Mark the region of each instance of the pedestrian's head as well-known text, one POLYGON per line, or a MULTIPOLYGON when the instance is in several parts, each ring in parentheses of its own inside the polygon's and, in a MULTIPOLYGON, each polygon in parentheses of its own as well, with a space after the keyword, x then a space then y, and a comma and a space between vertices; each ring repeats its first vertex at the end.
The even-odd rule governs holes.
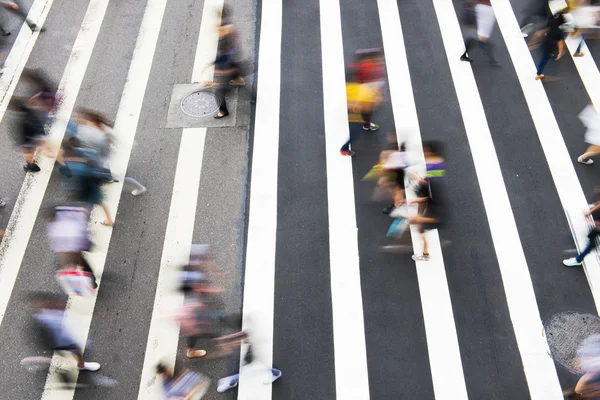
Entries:
POLYGON ((103 127, 101 125, 112 126, 108 119, 102 114, 94 110, 83 108, 78 111, 78 115, 79 121, 83 123, 87 123, 93 125, 97 127, 103 127))

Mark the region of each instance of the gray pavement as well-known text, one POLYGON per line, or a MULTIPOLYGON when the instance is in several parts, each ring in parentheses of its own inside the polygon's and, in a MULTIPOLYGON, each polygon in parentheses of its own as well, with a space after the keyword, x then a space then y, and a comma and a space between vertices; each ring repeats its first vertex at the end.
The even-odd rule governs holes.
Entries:
MULTIPOLYGON (((273 385, 273 399, 336 399, 336 375, 329 254, 328 198, 323 105, 323 86, 319 0, 283 2, 278 191, 273 360, 285 375, 273 385)), ((198 0, 168 1, 128 169, 149 191, 138 198, 123 191, 88 337, 86 356, 102 364, 101 373, 119 382, 118 386, 75 390, 75 399, 137 399, 141 378, 182 130, 191 120, 179 121, 169 111, 177 85, 190 84, 204 1, 198 0)), ((468 396, 473 399, 525 399, 530 397, 490 228, 480 186, 432 1, 398 2, 422 138, 443 140, 447 147, 448 184, 453 214, 439 238, 452 243, 442 249, 468 396)), ((562 267, 563 251, 574 247, 566 217, 504 39, 497 27, 491 39, 501 68, 491 69, 476 52, 472 66, 521 240, 542 322, 558 313, 569 311, 598 315, 583 269, 562 267)), ((380 150, 394 126, 391 103, 386 100, 374 115, 380 131, 363 135, 356 145, 359 154, 352 160, 370 399, 435 398, 417 271, 409 253, 393 254, 380 252, 391 220, 380 211, 388 202, 372 202, 372 185, 360 180, 377 161, 380 150)), ((232 119, 221 124, 213 119, 200 125, 208 126, 192 242, 213 244, 218 262, 227 272, 226 309, 232 313, 242 312, 245 250, 253 137, 262 133, 254 123, 256 84, 256 73, 247 78, 246 87, 231 91, 232 119)), ((20 360, 35 353, 26 295, 32 290, 60 291, 53 275, 57 264, 46 240, 46 211, 67 200, 55 169, 41 206, 0 331, 0 399, 41 399, 47 372, 28 373, 19 366, 20 360)), ((75 105, 102 110, 111 120, 116 117, 146 2, 111 0, 75 105)), ((56 0, 26 66, 45 69, 53 80, 60 81, 89 1, 56 0)), ((583 132, 577 115, 590 100, 571 57, 566 55, 558 64, 559 81, 544 85, 572 161, 584 151, 583 132)), ((382 36, 376 1, 340 0, 345 65, 351 64, 356 49, 382 47, 382 36)), ((3 172, 0 194, 9 204, 0 211, 0 230, 6 227, 23 182, 22 158, 11 139, 17 118, 8 111, 0 124, 0 168, 3 172)), ((226 3, 234 9, 234 20, 243 40, 243 53, 256 65, 262 2, 244 0, 226 3)), ((188 368, 206 373, 214 382, 205 398, 237 398, 237 390, 218 395, 215 382, 233 368, 225 359, 185 359, 185 340, 179 340, 176 369, 188 368)), ((590 202, 598 174, 595 168, 574 163, 579 181, 590 202)), ((556 365, 562 388, 572 387, 578 378, 560 364, 556 365)), ((8 28, 16 33, 0 41, 1 53, 10 52, 19 24, 9 18, 8 28)), ((518 18, 534 0, 511 0, 518 18)), ((600 41, 588 41, 591 55, 600 60, 600 41)), ((14 95, 30 95, 31 87, 20 81, 14 95)), ((80 374, 80 382, 89 382, 89 374, 80 374)), ((455 9, 461 13, 461 0, 455 0, 455 9)))

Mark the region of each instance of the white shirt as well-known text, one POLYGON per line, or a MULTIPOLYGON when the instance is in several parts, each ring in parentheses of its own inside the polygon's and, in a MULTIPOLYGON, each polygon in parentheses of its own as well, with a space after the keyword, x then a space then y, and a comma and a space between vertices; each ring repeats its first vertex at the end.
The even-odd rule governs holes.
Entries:
POLYGON ((477 35, 490 39, 496 20, 492 6, 481 4, 475 4, 475 13, 477 28, 477 35))

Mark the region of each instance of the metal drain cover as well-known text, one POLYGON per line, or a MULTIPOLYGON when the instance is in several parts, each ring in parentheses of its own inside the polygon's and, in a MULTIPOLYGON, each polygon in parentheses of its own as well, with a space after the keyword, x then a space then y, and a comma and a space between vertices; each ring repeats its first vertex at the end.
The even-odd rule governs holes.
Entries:
POLYGON ((210 91, 194 91, 183 98, 181 102, 181 110, 187 115, 193 117, 202 117, 211 115, 218 111, 220 104, 218 96, 210 91))
POLYGON ((591 336, 600 334, 600 318, 591 314, 572 311, 566 311, 555 314, 546 321, 544 328, 547 340, 553 359, 574 374, 582 373, 577 356, 577 352, 584 341, 591 336))

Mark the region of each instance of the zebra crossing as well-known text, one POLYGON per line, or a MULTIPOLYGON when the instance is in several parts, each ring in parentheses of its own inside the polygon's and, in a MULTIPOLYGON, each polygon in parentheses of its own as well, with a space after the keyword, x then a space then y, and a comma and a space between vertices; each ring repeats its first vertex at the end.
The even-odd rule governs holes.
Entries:
MULTIPOLYGON (((69 298, 67 314, 79 341, 118 385, 110 388, 56 390, 56 369, 63 360, 54 356, 48 374, 37 379, 19 370, 19 361, 34 351, 25 334, 28 290, 54 288, 53 261, 44 239, 44 210, 63 200, 52 157, 43 160, 40 173, 5 183, 19 196, 11 202, 5 237, 0 246, 0 334, 4 355, 0 372, 0 389, 7 398, 79 399, 86 398, 160 399, 161 388, 153 372, 157 362, 207 373, 214 383, 206 398, 270 399, 307 398, 369 399, 424 398, 446 399, 509 398, 556 399, 577 380, 552 360, 542 323, 558 311, 577 309, 597 314, 600 261, 588 256, 582 270, 564 268, 559 257, 565 248, 586 246, 588 226, 583 216, 595 178, 594 168, 575 164, 584 139, 573 110, 583 102, 600 103, 596 43, 584 46, 585 57, 562 60, 564 78, 555 86, 534 80, 534 59, 521 35, 512 3, 492 0, 498 23, 492 40, 499 49, 503 69, 490 69, 458 60, 464 49, 456 5, 450 0, 436 0, 415 4, 384 0, 369 4, 343 0, 308 0, 296 5, 274 0, 229 4, 257 68, 248 85, 256 94, 256 103, 238 101, 239 121, 232 128, 164 128, 171 85, 207 80, 217 44, 215 12, 224 2, 188 0, 177 6, 170 0, 152 0, 126 7, 139 14, 128 30, 134 34, 113 61, 106 51, 122 41, 106 33, 124 6, 110 0, 90 0, 72 12, 80 17, 58 87, 63 99, 49 137, 56 148, 74 109, 104 95, 120 142, 110 164, 119 177, 131 170, 149 182, 146 197, 128 199, 121 181, 105 188, 104 196, 117 223, 114 229, 101 225, 101 216, 94 213, 92 231, 96 248, 90 255, 90 263, 102 281, 96 298, 69 298), (164 319, 183 301, 172 293, 172 268, 183 262, 192 242, 213 242, 235 286, 228 298, 230 309, 243 311, 242 327, 252 332, 257 360, 282 369, 284 378, 268 386, 252 371, 242 371, 238 390, 217 394, 214 381, 231 370, 223 360, 186 360, 178 327, 164 319), (431 260, 414 262, 404 255, 378 252, 390 219, 382 215, 361 178, 377 160, 377 152, 388 130, 422 161, 422 139, 442 138, 447 144, 453 215, 449 232, 429 232, 431 260), (348 134, 344 73, 356 48, 380 46, 385 50, 388 100, 376 113, 383 129, 360 140, 356 159, 341 157, 338 150, 348 134), (114 88, 99 61, 107 58, 107 65, 121 64, 114 88), (563 102, 560 89, 574 88, 563 102)), ((2 134, 10 130, 9 98, 27 89, 19 80, 25 65, 51 62, 39 45, 52 31, 67 5, 61 2, 36 0, 30 11, 49 23, 47 33, 20 31, 0 79, 2 134)), ((413 247, 421 248, 416 230, 411 235, 413 247)), ((566 39, 571 54, 578 43, 566 39)), ((248 101, 241 89, 235 95, 248 101)))

